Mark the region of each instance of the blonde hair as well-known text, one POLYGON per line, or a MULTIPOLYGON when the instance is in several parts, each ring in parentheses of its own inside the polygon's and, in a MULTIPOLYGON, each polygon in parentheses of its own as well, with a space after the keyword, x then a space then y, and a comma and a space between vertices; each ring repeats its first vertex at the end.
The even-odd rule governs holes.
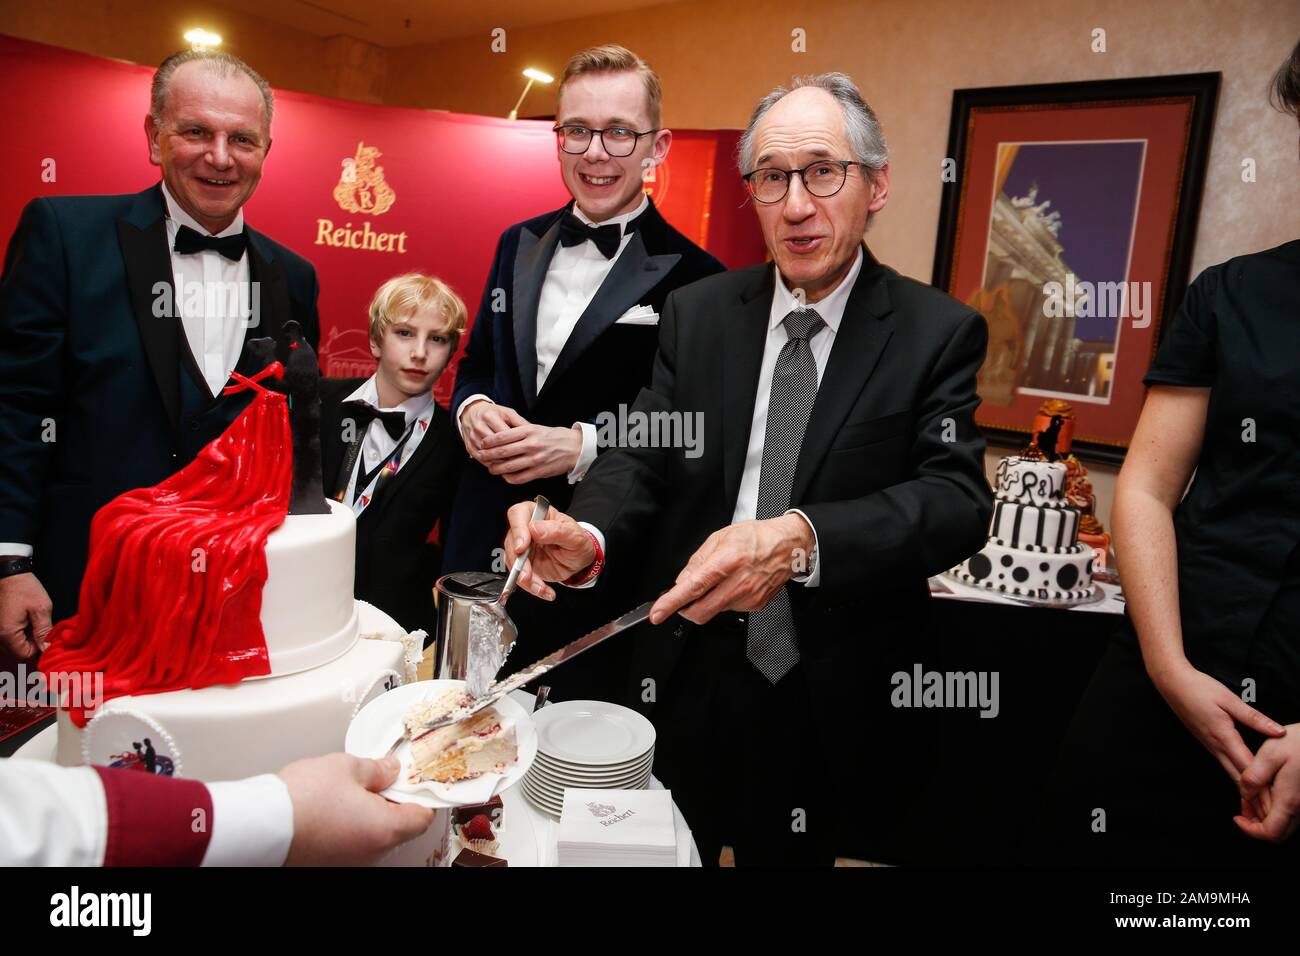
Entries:
POLYGON ((418 311, 432 307, 443 317, 444 324, 437 334, 453 336, 453 348, 467 325, 467 310, 465 304, 449 285, 435 277, 418 273, 408 273, 388 280, 378 288, 369 306, 369 339, 378 345, 391 325, 405 321, 418 311))
POLYGON ((564 68, 557 91, 557 107, 566 83, 581 75, 597 73, 634 72, 640 76, 646 92, 651 126, 656 129, 660 127, 662 94, 660 79, 655 71, 639 56, 621 45, 607 44, 586 49, 571 57, 564 68))

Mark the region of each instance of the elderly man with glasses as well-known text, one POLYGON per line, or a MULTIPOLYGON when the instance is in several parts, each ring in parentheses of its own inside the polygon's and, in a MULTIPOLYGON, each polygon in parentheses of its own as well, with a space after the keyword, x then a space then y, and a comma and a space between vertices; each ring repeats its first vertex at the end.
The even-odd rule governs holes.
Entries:
POLYGON ((984 443, 975 424, 976 380, 987 340, 984 318, 968 307, 877 262, 862 240, 870 218, 884 207, 890 191, 887 153, 878 121, 848 76, 833 73, 797 80, 760 101, 741 143, 741 166, 774 263, 730 272, 678 289, 665 303, 652 381, 634 410, 704 414, 704 454, 694 457, 672 448, 624 448, 597 460, 566 513, 533 524, 526 506, 512 507, 506 557, 534 543, 521 586, 546 599, 557 593, 548 582, 588 583, 629 564, 645 569, 644 591, 661 594, 638 638, 635 666, 658 732, 655 769, 684 812, 704 859, 716 860, 722 844, 734 847, 736 864, 830 863, 836 854, 890 856, 887 838, 906 802, 916 730, 892 704, 892 674, 915 663, 915 637, 927 625, 928 578, 981 547, 993 503, 983 468, 984 443))
MULTIPOLYGON (((645 173, 667 157, 673 134, 661 124, 661 86, 653 69, 630 50, 612 44, 581 51, 568 62, 558 86, 556 139, 560 173, 573 201, 561 208, 514 225, 503 232, 457 376, 452 408, 473 463, 463 475, 444 543, 444 571, 502 570, 501 542, 510 503, 542 494, 562 510, 599 452, 597 422, 603 413, 618 417, 649 381, 663 303, 671 290, 723 270, 723 265, 668 224, 645 193, 645 173)), ((589 599, 570 607, 551 607, 520 593, 510 601, 520 640, 511 659, 528 663, 598 622, 606 607, 589 599)), ((593 653, 550 681, 554 699, 621 697, 626 681, 620 646, 593 653)))

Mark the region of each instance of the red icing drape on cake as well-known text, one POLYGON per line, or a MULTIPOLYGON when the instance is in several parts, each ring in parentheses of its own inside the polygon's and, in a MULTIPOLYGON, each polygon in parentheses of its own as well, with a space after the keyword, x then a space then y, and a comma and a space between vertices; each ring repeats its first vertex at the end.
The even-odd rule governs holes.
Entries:
MULTIPOLYGON (((292 482, 292 445, 285 396, 248 383, 257 390, 252 402, 222 435, 207 446, 191 464, 157 486, 125 492, 96 512, 90 531, 90 558, 80 592, 78 614, 54 626, 39 665, 44 674, 103 672, 104 699, 229 683, 271 672, 260 617, 262 591, 267 575, 265 541, 287 514, 292 482)), ((82 707, 68 709, 74 723, 83 727, 93 713, 82 707)), ((277 362, 266 372, 280 372, 277 362)))

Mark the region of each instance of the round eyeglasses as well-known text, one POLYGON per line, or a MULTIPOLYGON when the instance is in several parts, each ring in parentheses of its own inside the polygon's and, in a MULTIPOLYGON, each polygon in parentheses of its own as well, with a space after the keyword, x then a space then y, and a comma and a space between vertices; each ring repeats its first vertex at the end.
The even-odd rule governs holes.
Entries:
POLYGON ((565 153, 580 154, 587 152, 594 134, 599 136, 605 152, 612 157, 626 157, 633 152, 640 137, 657 133, 658 128, 640 132, 624 127, 612 127, 604 129, 593 129, 578 125, 563 125, 554 127, 553 131, 557 134, 560 147, 565 153))
POLYGON ((867 168, 866 164, 854 161, 832 160, 818 160, 800 169, 783 169, 772 167, 763 167, 754 170, 744 176, 750 192, 756 201, 766 204, 779 202, 787 195, 791 176, 797 174, 808 192, 817 198, 825 198, 835 195, 843 186, 846 180, 849 167, 856 166, 867 168))

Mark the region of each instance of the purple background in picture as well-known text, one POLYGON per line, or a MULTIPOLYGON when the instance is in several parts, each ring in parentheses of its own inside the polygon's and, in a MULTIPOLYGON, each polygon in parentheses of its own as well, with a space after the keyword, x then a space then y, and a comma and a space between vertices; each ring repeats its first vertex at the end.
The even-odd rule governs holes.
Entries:
MULTIPOLYGON (((1050 199, 1051 203, 1044 213, 1061 212, 1061 225, 1057 238, 1063 247, 1062 260, 1074 271, 1078 279, 1094 283, 1127 281, 1126 271, 1144 147, 1143 141, 1121 142, 1087 142, 1056 144, 1021 144, 1002 190, 1011 198, 1027 195, 1032 183, 1038 183, 1037 205, 1050 199)), ((1118 317, 1076 318, 1075 335, 1082 340, 1114 342, 1118 317)))

